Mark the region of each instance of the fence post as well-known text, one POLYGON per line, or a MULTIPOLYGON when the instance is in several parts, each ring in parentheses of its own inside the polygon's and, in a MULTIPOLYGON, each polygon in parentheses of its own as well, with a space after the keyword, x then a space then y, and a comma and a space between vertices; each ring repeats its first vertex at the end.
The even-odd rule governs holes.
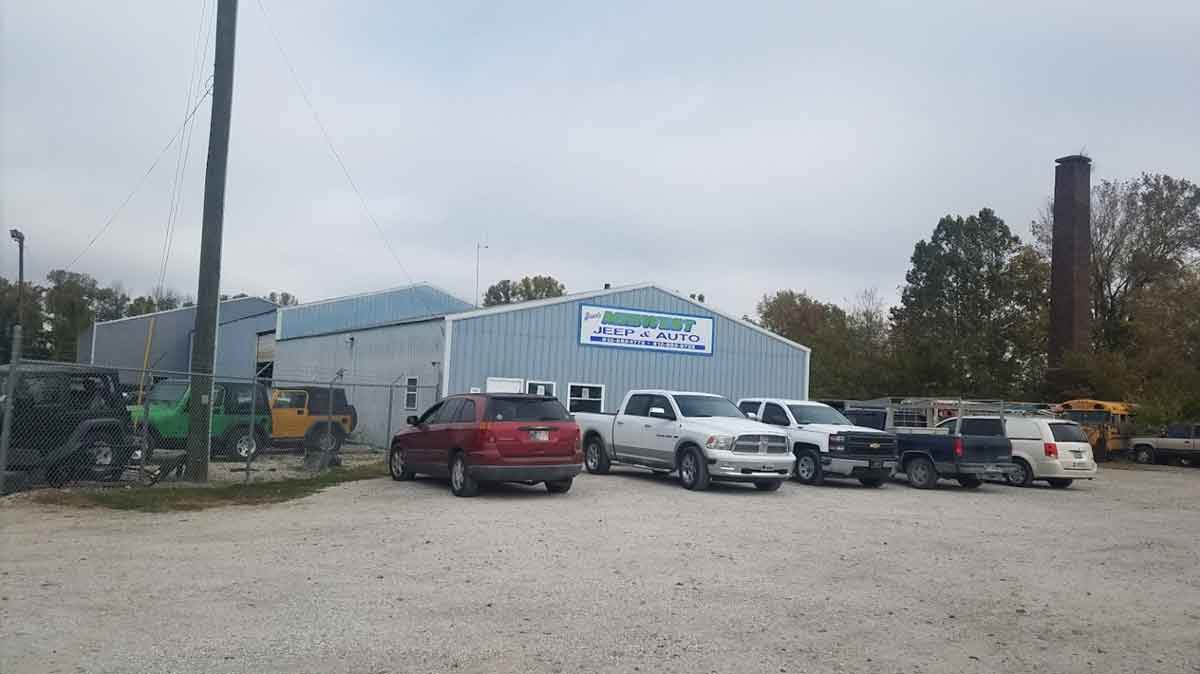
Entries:
POLYGON ((3 406, 3 427, 0 431, 0 494, 6 493, 5 486, 8 468, 8 457, 11 437, 12 417, 12 411, 21 355, 22 335, 22 329, 21 324, 13 325, 12 340, 12 348, 9 372, 6 382, 3 406))

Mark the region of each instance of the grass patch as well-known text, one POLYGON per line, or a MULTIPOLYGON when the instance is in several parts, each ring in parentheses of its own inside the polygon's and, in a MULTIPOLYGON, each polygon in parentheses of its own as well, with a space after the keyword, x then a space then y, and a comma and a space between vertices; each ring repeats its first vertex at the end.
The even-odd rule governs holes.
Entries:
POLYGON ((118 489, 93 489, 69 491, 57 490, 43 490, 30 495, 35 503, 85 508, 103 508, 149 512, 192 511, 231 505, 255 505, 277 503, 305 497, 337 484, 381 477, 387 474, 386 462, 381 462, 350 467, 334 468, 314 477, 245 484, 237 483, 218 486, 162 485, 146 488, 137 487, 118 489))

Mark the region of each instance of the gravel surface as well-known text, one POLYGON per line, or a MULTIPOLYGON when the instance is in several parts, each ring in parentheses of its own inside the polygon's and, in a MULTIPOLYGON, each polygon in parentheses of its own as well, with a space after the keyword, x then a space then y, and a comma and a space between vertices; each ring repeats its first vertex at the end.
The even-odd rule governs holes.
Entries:
POLYGON ((0 672, 255 672, 739 672, 1200 672, 1200 469, 1105 471, 1099 480, 1063 491, 989 484, 972 493, 949 483, 929 493, 893 483, 874 491, 853 484, 815 488, 791 484, 771 494, 740 486, 716 486, 708 493, 686 492, 672 480, 633 472, 581 477, 568 495, 550 496, 541 487, 499 486, 473 499, 456 499, 437 481, 398 483, 385 479, 343 485, 304 500, 264 507, 232 507, 195 513, 153 514, 55 509, 14 501, 0 507, 0 672))

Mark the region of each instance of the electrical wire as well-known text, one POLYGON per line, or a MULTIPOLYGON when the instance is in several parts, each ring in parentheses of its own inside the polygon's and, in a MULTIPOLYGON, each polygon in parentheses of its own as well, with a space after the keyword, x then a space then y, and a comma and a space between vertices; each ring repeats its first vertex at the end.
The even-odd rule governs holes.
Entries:
POLYGON ((94 245, 108 230, 115 221, 118 216, 142 187, 150 175, 183 132, 186 125, 195 115, 203 102, 211 93, 211 82, 207 88, 193 107, 181 126, 159 152, 146 171, 125 198, 113 212, 98 231, 78 254, 64 267, 69 271, 94 245))
MULTIPOLYGON (((341 155, 333 144, 331 137, 312 102, 283 46, 278 34, 274 29, 270 15, 262 0, 256 1, 265 19, 267 28, 291 76, 322 135, 327 146, 343 173, 349 185, 356 196, 365 215, 374 226, 388 251, 411 285, 415 285, 415 282, 387 237, 382 227, 372 213, 362 193, 354 180, 341 155)), ((426 309, 433 314, 428 305, 426 309)))
MULTIPOLYGON (((179 144, 165 229, 158 279, 154 291, 158 296, 164 292, 164 285, 183 200, 183 187, 189 162, 191 142, 196 124, 194 118, 190 124, 185 124, 184 140, 179 144)), ((204 85, 204 81, 199 76, 206 71, 208 47, 213 33, 209 28, 209 1, 205 0, 201 4, 201 13, 197 28, 185 99, 185 112, 188 103, 204 85)))

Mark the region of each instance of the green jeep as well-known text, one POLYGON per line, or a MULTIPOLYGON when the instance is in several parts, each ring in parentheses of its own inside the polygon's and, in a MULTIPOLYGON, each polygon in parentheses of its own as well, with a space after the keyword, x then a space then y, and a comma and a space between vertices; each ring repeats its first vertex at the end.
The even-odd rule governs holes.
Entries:
MULTIPOLYGON (((213 453, 245 460, 270 443, 271 419, 267 388, 261 384, 252 385, 258 400, 252 399, 250 382, 216 382, 214 386, 210 435, 213 453), (254 415, 252 429, 250 416, 252 402, 254 415)), ((145 431, 149 448, 180 448, 186 445, 189 427, 190 381, 184 379, 165 379, 156 383, 147 394, 143 405, 130 405, 128 410, 135 429, 140 432, 143 428, 143 420, 147 419, 149 424, 145 431)))

